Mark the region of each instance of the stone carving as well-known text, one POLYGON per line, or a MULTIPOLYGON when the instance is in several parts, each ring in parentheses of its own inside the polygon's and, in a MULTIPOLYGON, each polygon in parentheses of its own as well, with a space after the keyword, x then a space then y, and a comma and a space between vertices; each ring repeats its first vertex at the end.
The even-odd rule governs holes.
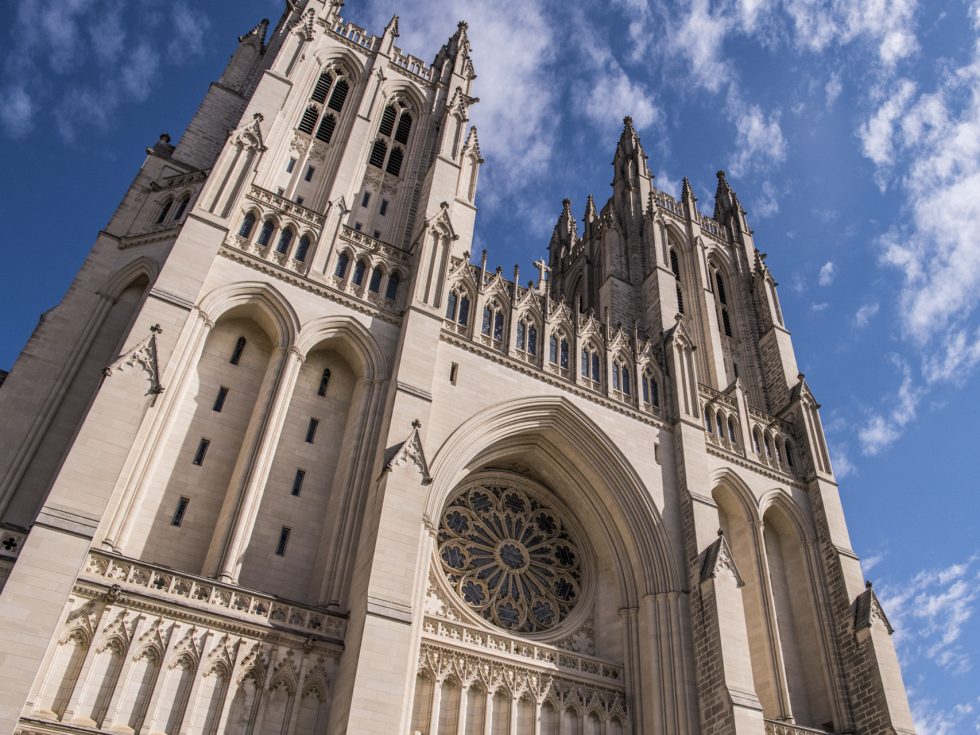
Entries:
POLYGON ((150 388, 147 395, 157 396, 164 392, 164 388, 160 383, 160 378, 157 354, 156 335, 163 333, 159 325, 153 325, 150 329, 150 335, 103 370, 103 374, 107 378, 112 376, 116 373, 121 373, 136 369, 144 371, 148 376, 150 383, 150 388))
POLYGON ((506 630, 525 632, 539 632, 551 629, 563 621, 575 606, 580 596, 582 583, 581 554, 560 514, 517 486, 480 485, 464 489, 444 509, 439 529, 439 556, 443 571, 462 601, 489 622, 506 630))
POLYGON ((429 473, 427 461, 425 457, 419 432, 422 424, 416 420, 413 424, 413 432, 407 440, 389 450, 389 457, 385 464, 384 470, 388 472, 407 464, 413 464, 421 471, 423 485, 431 484, 431 477, 429 473))

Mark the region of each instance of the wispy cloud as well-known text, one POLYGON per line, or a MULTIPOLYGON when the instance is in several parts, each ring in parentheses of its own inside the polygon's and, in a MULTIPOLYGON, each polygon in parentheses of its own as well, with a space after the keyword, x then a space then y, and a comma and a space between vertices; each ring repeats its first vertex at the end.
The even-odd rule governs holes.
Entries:
POLYGON ((963 630, 973 616, 975 605, 980 595, 980 576, 976 570, 978 558, 975 554, 967 560, 936 569, 923 570, 901 585, 882 585, 878 593, 896 631, 896 642, 905 657, 924 657, 943 669, 955 674, 961 674, 970 670, 973 664, 971 653, 961 643, 963 630))
POLYGON ((786 159, 787 145, 780 125, 778 113, 765 114, 758 105, 745 106, 742 102, 734 101, 728 104, 733 108, 732 112, 738 139, 737 149, 728 166, 734 176, 741 176, 753 170, 767 170, 776 164, 782 163, 786 159))
POLYGON ((864 454, 870 456, 877 455, 900 438, 906 427, 916 418, 918 406, 923 394, 922 389, 915 385, 909 365, 895 358, 903 376, 902 381, 895 395, 888 399, 888 407, 882 412, 872 413, 857 434, 864 454))
POLYGON ((877 315, 880 309, 879 303, 875 302, 861 306, 855 314, 855 325, 859 328, 863 328, 868 326, 873 318, 877 315))
POLYGON ((828 108, 832 108, 843 91, 843 86, 840 74, 835 72, 825 86, 826 104, 828 108))
POLYGON ((835 264, 831 261, 827 261, 820 269, 818 276, 818 282, 821 287, 828 287, 833 283, 835 276, 835 264))

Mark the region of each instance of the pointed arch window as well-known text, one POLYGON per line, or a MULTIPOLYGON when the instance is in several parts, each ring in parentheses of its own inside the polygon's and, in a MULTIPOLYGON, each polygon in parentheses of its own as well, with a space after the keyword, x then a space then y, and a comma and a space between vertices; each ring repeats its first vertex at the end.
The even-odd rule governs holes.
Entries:
POLYGON ((505 321, 502 309, 495 301, 491 301, 485 306, 483 314, 482 334, 487 337, 491 337, 494 342, 502 342, 504 335, 504 325, 505 321))
POLYGON ((311 242, 310 237, 304 235, 300 240, 293 258, 299 262, 305 262, 311 242))
POLYGON ((716 294, 721 325, 724 331, 724 335, 730 338, 733 337, 733 332, 726 291, 724 281, 720 272, 715 271, 716 294))
POLYGON ((367 266, 366 261, 359 260, 355 266, 352 278, 352 283, 356 286, 361 286, 363 282, 367 266))
POLYGON ((321 397, 326 396, 331 377, 331 373, 330 369, 324 369, 318 388, 317 395, 321 397))
POLYGON ((155 224, 162 224, 167 218, 169 214, 173 204, 173 199, 168 199, 163 205, 160 210, 159 214, 156 220, 155 224))
POLYGON ((275 228, 275 223, 271 220, 265 221, 257 239, 257 244, 262 247, 268 246, 272 239, 275 228))
POLYGON ((309 104, 302 116, 298 127, 301 132, 315 136, 318 140, 330 144, 337 125, 337 115, 342 113, 350 90, 350 83, 344 71, 338 67, 333 67, 320 75, 314 87, 309 104))
POLYGON ((468 320, 470 305, 470 300, 467 292, 463 288, 460 287, 450 292, 447 303, 446 319, 464 327, 468 325, 468 320))
POLYGON ((386 289, 385 298, 392 301, 397 298, 400 281, 400 277, 398 273, 392 273, 389 277, 386 289))
POLYGON ((630 363, 624 358, 620 357, 615 359, 612 365, 612 372, 613 392, 620 398, 628 398, 632 393, 632 382, 630 376, 630 363))
POLYGON ((642 392, 644 404, 655 407, 660 407, 659 390, 659 386, 651 370, 647 369, 643 374, 642 379, 642 392))
POLYGON ((379 294, 384 274, 383 270, 380 266, 376 266, 372 272, 369 284, 369 290, 373 293, 379 294))
POLYGON ((185 213, 189 204, 190 198, 189 194, 180 200, 180 201, 174 215, 174 220, 177 221, 181 220, 185 213))
POLYGON ((230 364, 235 365, 239 365, 247 343, 247 339, 243 336, 238 338, 234 349, 230 359, 230 364))
POLYGON ((593 345, 588 345, 582 349, 581 358, 581 374, 583 378, 596 384, 600 383, 601 377, 601 359, 598 351, 593 345))
POLYGON ((413 124, 413 117, 407 103, 402 100, 397 100, 386 106, 383 112, 376 139, 369 159, 370 165, 380 169, 393 176, 400 177, 405 155, 413 124))
POLYGON ((517 341, 517 350, 525 354, 529 357, 533 357, 537 355, 537 343, 538 339, 536 323, 531 315, 524 315, 518 320, 516 337, 517 341))
POLYGON ((250 237, 256 222, 256 215, 252 212, 246 213, 246 215, 241 224, 238 234, 239 237, 246 239, 250 237))
POLYGON ((350 258, 348 253, 344 252, 339 255, 335 268, 334 275, 337 278, 342 279, 346 277, 348 267, 350 258))
POLYGON ((294 236, 293 230, 287 228, 282 231, 276 247, 276 252, 284 255, 288 253, 291 244, 294 236))
POLYGON ((676 283, 676 294, 678 306, 678 311, 681 315, 685 313, 683 291, 681 281, 681 274, 678 254, 675 248, 671 247, 669 253, 671 270, 674 275, 676 283))

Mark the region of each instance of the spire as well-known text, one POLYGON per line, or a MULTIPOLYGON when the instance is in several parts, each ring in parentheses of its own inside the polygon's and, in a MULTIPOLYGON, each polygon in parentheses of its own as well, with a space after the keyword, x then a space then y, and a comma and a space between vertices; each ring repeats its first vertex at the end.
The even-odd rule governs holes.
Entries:
POLYGON ((614 169, 613 187, 617 213, 622 224, 642 218, 644 204, 647 200, 652 189, 652 177, 647 162, 647 156, 643 149, 631 117, 627 116, 624 120, 624 127, 616 151, 613 163, 614 169))
POLYGON ((390 55, 393 48, 395 39, 399 36, 399 15, 394 15, 384 30, 380 45, 380 52, 386 55, 390 55))
POLYGON ((577 228, 577 224, 572 212, 570 199, 563 199, 563 209, 561 214, 554 229, 549 247, 553 256, 558 256, 569 249, 578 239, 577 228))
POLYGON ((713 218, 720 223, 727 225, 734 218, 736 231, 750 232, 745 217, 745 212, 735 192, 729 184, 725 171, 719 169, 717 173, 718 183, 715 196, 715 206, 713 218))
POLYGON ((249 31, 238 39, 240 44, 250 43, 257 44, 257 48, 261 51, 265 49, 265 40, 268 29, 270 23, 269 19, 263 19, 249 31))
POLYGON ((474 153, 481 163, 483 162, 477 132, 476 125, 472 126, 464 144, 463 149, 464 154, 470 152, 474 153))
POLYGON ((584 223, 584 230, 583 237, 587 239, 592 235, 596 223, 598 219, 598 214, 593 195, 590 193, 587 199, 587 203, 583 219, 584 223))
POLYGON ((399 16, 397 15, 393 15, 387 26, 386 26, 384 31, 385 35, 390 35, 394 37, 399 37, 399 16))
MULTIPOLYGON (((459 75, 470 83, 476 76, 471 57, 472 48, 468 36, 468 24, 464 21, 460 21, 457 26, 457 30, 442 47, 436 56, 433 65, 439 71, 441 76, 445 79, 447 61, 451 66, 451 73, 459 75)), ((467 82, 463 92, 468 91, 469 85, 467 82)))

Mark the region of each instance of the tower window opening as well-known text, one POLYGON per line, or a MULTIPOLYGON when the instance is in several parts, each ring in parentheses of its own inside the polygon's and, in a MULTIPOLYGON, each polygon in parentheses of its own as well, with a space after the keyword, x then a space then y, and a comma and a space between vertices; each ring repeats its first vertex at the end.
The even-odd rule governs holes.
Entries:
POLYGON ((374 229, 373 234, 374 239, 380 239, 381 237, 381 231, 379 230, 375 230, 374 229))
POLYGON ((337 112, 341 112, 347 97, 349 90, 349 86, 346 80, 341 79, 337 82, 328 104, 328 108, 337 112))
POLYGON ((190 502, 189 498, 181 496, 178 500, 177 505, 171 520, 171 525, 175 527, 180 527, 183 521, 190 502))
POLYGON ((366 268, 366 263, 360 259, 355 266, 352 281, 355 286, 361 286, 364 279, 366 268))
POLYGON ((229 389, 227 387, 221 386, 213 406, 213 412, 220 413, 222 412, 225 402, 229 393, 229 389))
POLYGON ((257 244, 262 247, 268 246, 271 240, 275 227, 273 220, 268 220, 264 223, 257 239, 257 244))
POLYGON ((325 72, 319 77, 310 100, 323 104, 326 100, 326 98, 332 84, 332 77, 329 72, 325 72))
POLYGON ((283 526, 281 529, 276 549, 275 555, 283 558, 285 556, 288 543, 291 532, 291 528, 283 526))
POLYGON ((716 273, 716 279, 717 291, 720 303, 727 305, 727 297, 725 288, 723 280, 720 273, 716 273))
POLYGON ((459 367, 458 363, 452 362, 450 370, 450 381, 452 385, 457 385, 459 367))
POLYGON ((167 200, 161 208, 155 224, 162 224, 166 219, 168 215, 173 204, 173 200, 167 200))
POLYGON ((388 300, 394 300, 397 298, 400 281, 399 275, 396 273, 392 273, 389 277, 386 290, 385 297, 388 300))
POLYGON ((197 466, 203 466, 206 455, 210 445, 210 440, 202 438, 195 453, 193 460, 193 464, 197 466))
POLYGON ((319 424, 319 420, 315 418, 311 418, 309 422, 306 434, 305 442, 310 444, 314 443, 319 424))
POLYGON ((382 168, 387 154, 387 144, 382 140, 377 140, 373 146, 369 162, 373 166, 377 168, 382 168))
POLYGON ((379 128, 379 133, 384 136, 390 138, 394 129, 394 126, 397 114, 394 106, 389 105, 384 110, 379 128))
POLYGON ((256 220, 254 213, 248 212, 243 220, 238 233, 239 237, 248 239, 253 231, 256 220))
POLYGON ((383 269, 379 266, 377 266, 373 269, 369 283, 369 291, 376 294, 380 292, 381 285, 383 277, 383 269))
POLYGON ((296 199, 296 203, 301 206, 304 204, 305 200, 303 196, 297 196, 296 199))
POLYGON ((188 195, 183 198, 180 202, 176 211, 174 215, 174 220, 177 221, 181 220, 186 211, 189 204, 190 196, 188 195))
POLYGON ((336 127, 336 118, 331 114, 325 114, 317 129, 316 136, 317 139, 325 143, 330 143, 336 127))
POLYGON ((342 279, 346 276, 347 269, 349 264, 349 255, 345 252, 338 257, 334 273, 335 277, 342 279))
POLYGON ((308 166, 305 174, 304 179, 307 182, 311 182, 316 171, 315 167, 311 165, 312 166, 308 166))
POLYGON ((326 396, 331 376, 331 372, 329 368, 323 371, 317 392, 318 396, 322 397, 326 396))
POLYGON ((299 262, 305 262, 311 242, 309 236, 303 236, 300 241, 294 255, 294 259, 299 262))
POLYGON ((720 413, 716 415, 717 434, 720 438, 724 438, 725 432, 723 425, 723 418, 720 413))
POLYGON ((730 317, 729 313, 727 308, 722 308, 722 316, 724 332, 727 337, 732 337, 733 335, 730 317))
POLYGON ((382 199, 379 211, 380 216, 385 216, 390 202, 386 199, 382 199))
POLYGON ((395 135, 395 141, 404 145, 408 144, 410 134, 413 122, 411 115, 407 112, 403 112, 399 120, 397 129, 395 135))
POLYGON ((499 342, 503 340, 504 326, 504 316, 502 310, 494 301, 485 306, 483 315, 482 334, 491 338, 495 341, 499 342))
POLYGON ((286 167, 286 173, 293 173, 297 160, 295 157, 291 157, 288 161, 286 167))
POLYGON ((728 433, 729 439, 732 444, 736 444, 736 433, 734 421, 732 418, 729 418, 728 423, 728 433))
POLYGON ((676 292, 678 305, 678 312, 683 315, 685 312, 684 306, 683 293, 680 285, 678 284, 676 288, 676 292))
POLYGON ((659 407, 659 387, 654 377, 650 371, 645 371, 642 380, 643 402, 656 407, 659 407))
POLYGON ((680 279, 680 272, 679 261, 676 250, 672 248, 670 251, 670 261, 671 269, 676 279, 680 279))
POLYGON ((276 247, 276 252, 283 254, 287 254, 293 238, 293 231, 287 228, 281 234, 276 247))
POLYGON ((319 109, 315 106, 311 106, 306 109, 299 125, 299 130, 304 133, 308 134, 312 134, 319 118, 319 109))
POLYGON ((297 469, 294 477, 294 481, 292 486, 291 495, 295 497, 299 497, 301 493, 306 474, 306 472, 302 469, 297 469))
POLYGON ((402 149, 396 147, 392 149, 386 170, 389 174, 398 177, 400 173, 404 155, 402 149))
POLYGON ((601 376, 600 359, 598 351, 590 347, 587 347, 582 349, 581 358, 581 376, 594 382, 598 382, 601 376))
POLYGON ((237 341, 229 362, 233 365, 239 365, 241 359, 245 349, 247 342, 245 337, 239 337, 237 341))
POLYGON ((450 292, 447 303, 446 319, 465 327, 468 325, 468 318, 470 305, 470 301, 467 293, 459 289, 450 292))
POLYGON ((363 207, 367 207, 370 201, 371 196, 370 192, 365 191, 363 194, 361 204, 363 207))

